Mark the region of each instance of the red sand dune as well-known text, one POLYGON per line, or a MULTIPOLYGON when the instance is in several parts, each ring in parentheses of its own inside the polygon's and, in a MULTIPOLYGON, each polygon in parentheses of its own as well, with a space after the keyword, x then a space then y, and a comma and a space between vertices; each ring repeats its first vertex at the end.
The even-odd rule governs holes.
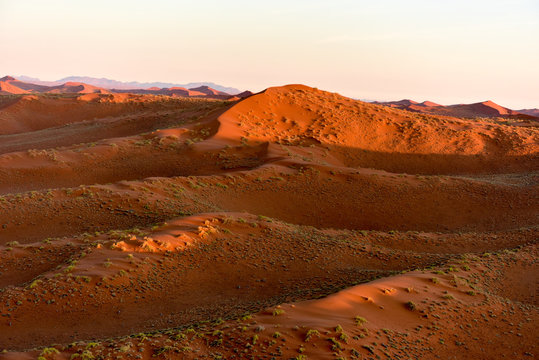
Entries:
MULTIPOLYGON (((113 93, 8 95, 0 97, 0 278, 0 342, 0 359, 138 358, 207 359, 311 359, 444 358, 448 354, 457 359, 522 358, 537 356, 535 328, 538 318, 536 290, 539 201, 539 136, 537 129, 483 119, 470 119, 424 114, 359 101, 299 84, 268 89, 235 102, 199 97, 175 97, 146 94, 113 93)), ((413 107, 438 108, 437 103, 410 103, 413 107)), ((172 91, 210 91, 206 89, 168 89, 172 91)), ((480 105, 500 111, 493 104, 480 105)))
POLYGON ((196 88, 188 89, 181 87, 162 88, 154 87, 143 89, 106 89, 80 82, 68 82, 58 85, 43 85, 24 82, 18 80, 10 76, 6 76, 0 79, 0 94, 50 93, 54 94, 91 93, 103 93, 101 94, 114 93, 145 94, 164 95, 178 97, 196 97, 236 101, 236 100, 250 95, 251 93, 247 91, 237 95, 233 96, 225 92, 219 91, 207 86, 201 86, 196 88))
POLYGON ((48 86, 32 84, 19 81, 12 77, 7 76, 0 79, 0 94, 13 94, 36 93, 55 93, 59 94, 68 93, 109 93, 107 90, 83 83, 69 82, 56 86, 48 86))
POLYGON ((190 97, 200 96, 204 96, 207 95, 203 93, 195 90, 178 87, 170 87, 172 88, 162 89, 161 91, 168 95, 172 95, 176 94, 178 95, 190 97))
POLYGON ((23 94, 28 93, 28 91, 22 88, 16 86, 16 83, 14 78, 9 76, 6 76, 0 79, 0 94, 23 94))
MULTIPOLYGON (((201 98, 218 99, 235 101, 240 97, 236 96, 233 96, 229 94, 212 89, 206 86, 198 88, 188 89, 181 87, 161 88, 135 89, 131 89, 123 90, 114 89, 110 91, 121 93, 144 94, 164 95, 176 97, 190 97, 201 98)), ((245 92, 241 94, 245 96, 245 92)))
POLYGON ((228 94, 211 88, 207 86, 202 86, 195 88, 191 88, 190 90, 206 94, 207 95, 230 95, 228 94))
POLYGON ((426 107, 433 107, 442 106, 442 105, 429 101, 425 101, 419 104, 426 107))
MULTIPOLYGON (((110 122, 112 127, 116 117, 126 117, 137 114, 149 116, 154 112, 164 113, 179 112, 192 105, 202 107, 208 105, 192 100, 171 100, 167 105, 161 97, 150 95, 114 94, 89 93, 80 95, 62 95, 58 99, 53 95, 47 96, 25 95, 0 106, 0 121, 3 125, 0 129, 0 135, 15 134, 52 128, 60 126, 72 126, 77 123, 84 122, 110 122)), ((33 140, 38 140, 40 135, 36 134, 33 140)))
POLYGON ((455 111, 466 114, 477 114, 481 116, 494 117, 504 116, 511 115, 519 115, 519 113, 517 112, 501 106, 489 100, 482 102, 468 105, 464 104, 460 105, 454 105, 448 106, 455 111))
POLYGON ((429 101, 425 101, 420 103, 410 100, 400 100, 402 101, 379 102, 374 103, 396 108, 403 109, 409 111, 435 115, 441 115, 465 118, 501 118, 524 119, 539 120, 534 118, 537 114, 527 111, 517 111, 506 108, 497 104, 490 100, 478 103, 470 104, 463 104, 443 106, 429 101))
POLYGON ((110 92, 107 90, 90 85, 82 83, 74 82, 68 82, 62 85, 51 87, 52 88, 46 92, 49 93, 101 93, 105 94, 110 92))
POLYGON ((254 94, 250 91, 245 91, 235 95, 238 98, 242 99, 253 95, 254 94))
POLYGON ((494 169, 511 172, 511 168, 537 169, 537 132, 533 129, 512 128, 501 132, 502 126, 486 122, 471 122, 453 118, 419 117, 411 113, 376 106, 299 85, 292 85, 279 88, 271 88, 260 94, 247 98, 222 116, 220 132, 217 136, 222 139, 243 137, 255 141, 307 146, 321 144, 345 165, 375 168, 391 171, 413 173, 445 173, 490 171, 494 169))

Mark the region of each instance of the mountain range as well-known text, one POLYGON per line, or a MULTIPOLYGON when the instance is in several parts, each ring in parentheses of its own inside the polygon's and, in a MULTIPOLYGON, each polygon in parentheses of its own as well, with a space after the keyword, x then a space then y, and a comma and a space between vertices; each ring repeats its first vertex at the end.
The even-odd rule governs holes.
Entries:
POLYGON ((35 84, 50 86, 60 85, 67 82, 79 82, 107 89, 116 89, 120 90, 135 89, 162 88, 180 87, 183 88, 194 88, 202 86, 206 86, 225 93, 232 95, 242 92, 236 88, 223 86, 212 82, 197 82, 182 84, 163 82, 138 82, 134 81, 130 82, 124 82, 111 79, 82 76, 71 76, 53 81, 43 81, 37 78, 22 75, 17 77, 20 81, 29 82, 35 84))

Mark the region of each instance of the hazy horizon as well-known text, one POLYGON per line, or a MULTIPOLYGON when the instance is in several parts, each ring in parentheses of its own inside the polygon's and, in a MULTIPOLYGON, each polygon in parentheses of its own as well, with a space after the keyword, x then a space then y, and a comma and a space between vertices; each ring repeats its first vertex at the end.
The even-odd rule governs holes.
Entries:
POLYGON ((426 1, 332 1, 275 1, 268 5, 246 1, 192 3, 184 1, 122 1, 110 2, 29 1, 21 2, 0 0, 0 39, 4 55, 0 59, 0 74, 16 76, 24 75, 50 81, 70 76, 86 76, 124 81, 180 83, 205 82, 256 92, 268 87, 294 83, 301 83, 354 98, 385 101, 407 98, 417 101, 428 100, 443 104, 472 103, 489 100, 513 109, 539 108, 539 49, 535 45, 539 39, 539 3, 527 0, 507 1, 456 1, 449 3, 426 1))

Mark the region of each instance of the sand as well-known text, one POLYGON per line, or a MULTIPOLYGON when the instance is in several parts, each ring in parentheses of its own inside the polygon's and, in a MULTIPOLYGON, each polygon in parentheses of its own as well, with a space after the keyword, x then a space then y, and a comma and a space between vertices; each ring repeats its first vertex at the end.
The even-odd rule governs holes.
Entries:
POLYGON ((536 356, 538 199, 538 129, 491 120, 432 115, 358 101, 302 85, 271 88, 238 101, 134 94, 8 95, 0 104, 0 120, 5 124, 0 135, 0 345, 2 359, 128 358, 235 359, 376 359, 380 358, 453 359, 526 358, 536 356))

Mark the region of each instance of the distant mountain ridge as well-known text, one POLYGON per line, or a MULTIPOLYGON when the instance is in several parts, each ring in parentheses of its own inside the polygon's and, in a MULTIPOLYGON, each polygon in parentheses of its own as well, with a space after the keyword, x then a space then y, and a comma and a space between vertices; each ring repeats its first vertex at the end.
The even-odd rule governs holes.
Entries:
POLYGON ((516 110, 520 113, 526 114, 532 116, 539 117, 539 110, 538 108, 534 108, 532 109, 524 109, 516 110))
POLYGON ((51 86, 60 85, 67 82, 76 82, 83 83, 106 89, 115 89, 119 90, 138 89, 161 88, 172 88, 176 87, 190 89, 204 86, 232 95, 239 94, 241 91, 235 88, 224 86, 210 82, 199 82, 183 84, 160 82, 138 82, 134 81, 130 82, 124 82, 106 78, 100 78, 80 76, 71 76, 53 81, 43 81, 37 78, 22 75, 17 77, 20 81, 29 82, 40 85, 51 86))

